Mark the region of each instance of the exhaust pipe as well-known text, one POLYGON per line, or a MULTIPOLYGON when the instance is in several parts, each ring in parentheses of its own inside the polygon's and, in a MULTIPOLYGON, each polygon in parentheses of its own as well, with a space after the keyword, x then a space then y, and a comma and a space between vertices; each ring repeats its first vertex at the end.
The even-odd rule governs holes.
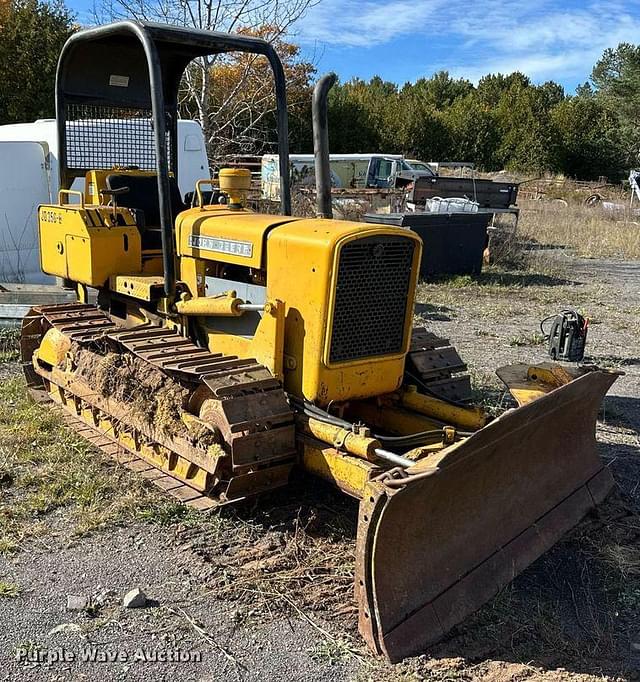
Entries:
POLYGON ((312 102, 313 141, 314 147, 317 206, 316 216, 320 218, 333 219, 331 196, 331 186, 329 156, 328 121, 328 107, 327 103, 329 91, 337 79, 336 73, 329 73, 320 78, 314 88, 312 102))

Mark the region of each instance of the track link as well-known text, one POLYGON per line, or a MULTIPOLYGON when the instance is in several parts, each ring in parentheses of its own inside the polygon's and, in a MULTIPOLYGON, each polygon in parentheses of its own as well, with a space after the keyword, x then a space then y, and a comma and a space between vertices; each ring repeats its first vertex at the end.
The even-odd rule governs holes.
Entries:
POLYGON ((213 353, 198 347, 188 339, 168 329, 149 326, 120 328, 101 310, 84 303, 33 307, 23 321, 21 344, 23 366, 28 385, 38 398, 52 400, 65 410, 65 422, 105 452, 190 506, 205 509, 245 498, 286 484, 296 457, 293 415, 281 385, 266 368, 254 360, 213 353), (54 327, 72 343, 99 355, 107 349, 122 354, 129 354, 154 367, 189 391, 189 415, 218 436, 218 449, 213 448, 188 437, 166 435, 152 425, 142 423, 127 411, 126 406, 99 394, 66 368, 45 366, 33 357, 45 333, 54 327))
POLYGON ((413 328, 411 344, 406 365, 407 383, 414 383, 419 382, 419 387, 444 400, 452 400, 456 402, 468 402, 472 398, 470 378, 467 372, 467 366, 463 361, 455 347, 451 346, 448 339, 439 337, 422 327, 413 328))

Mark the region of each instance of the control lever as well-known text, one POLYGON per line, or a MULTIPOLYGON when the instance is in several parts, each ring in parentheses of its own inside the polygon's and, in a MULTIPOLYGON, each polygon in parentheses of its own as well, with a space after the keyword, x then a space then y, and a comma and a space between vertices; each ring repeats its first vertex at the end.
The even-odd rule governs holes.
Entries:
POLYGON ((113 225, 117 225, 117 197, 125 194, 131 191, 129 187, 124 186, 119 188, 111 189, 104 189, 100 191, 100 195, 103 196, 111 197, 110 205, 112 206, 113 211, 112 215, 112 219, 113 225))

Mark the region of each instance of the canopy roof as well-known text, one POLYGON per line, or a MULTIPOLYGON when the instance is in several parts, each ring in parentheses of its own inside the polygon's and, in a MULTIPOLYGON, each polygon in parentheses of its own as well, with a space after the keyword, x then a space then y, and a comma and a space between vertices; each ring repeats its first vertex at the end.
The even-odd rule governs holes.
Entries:
POLYGON ((152 103, 151 93, 152 69, 157 68, 166 107, 175 107, 180 78, 189 62, 200 56, 233 52, 237 51, 264 55, 271 63, 277 85, 284 87, 284 77, 280 61, 270 44, 259 38, 206 31, 146 22, 123 21, 78 32, 69 39, 61 53, 57 78, 58 91, 65 99, 78 100, 89 103, 112 103, 124 106, 150 107, 152 103))

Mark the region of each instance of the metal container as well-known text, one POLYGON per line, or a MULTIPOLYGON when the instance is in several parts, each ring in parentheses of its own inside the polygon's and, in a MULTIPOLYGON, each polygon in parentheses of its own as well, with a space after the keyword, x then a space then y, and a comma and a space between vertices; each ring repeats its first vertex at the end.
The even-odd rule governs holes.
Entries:
POLYGON ((482 267, 484 250, 487 245, 487 228, 491 215, 480 213, 455 213, 451 214, 414 212, 416 213, 365 214, 364 218, 365 222, 405 227, 415 232, 422 238, 424 245, 420 271, 421 279, 442 275, 465 275, 480 274, 482 267))

